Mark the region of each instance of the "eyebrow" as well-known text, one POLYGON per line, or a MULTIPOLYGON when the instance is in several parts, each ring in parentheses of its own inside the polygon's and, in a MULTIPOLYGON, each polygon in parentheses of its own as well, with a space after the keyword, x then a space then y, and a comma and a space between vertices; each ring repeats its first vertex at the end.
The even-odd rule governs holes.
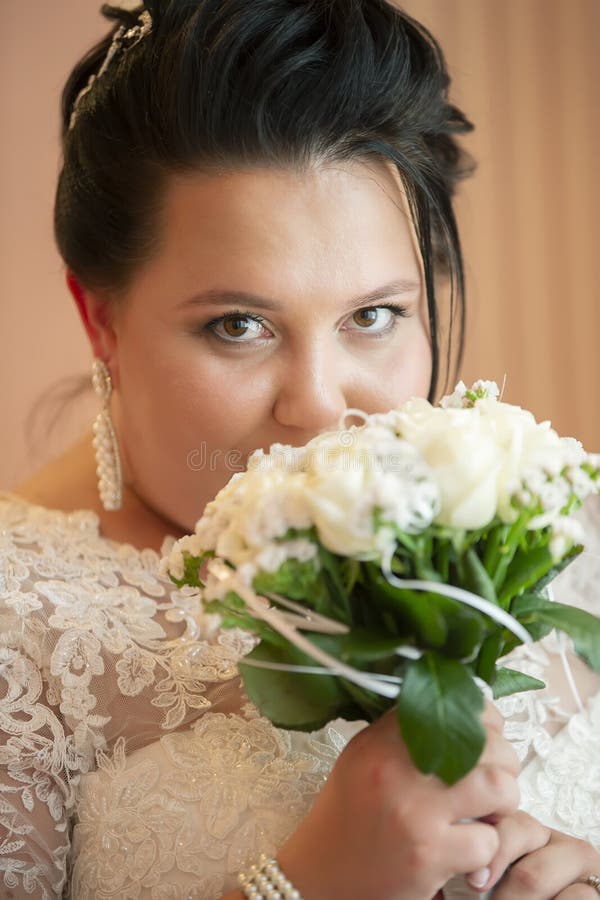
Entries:
MULTIPOLYGON (((237 306, 249 306, 269 310, 277 310, 281 308, 282 304, 274 299, 254 293, 238 290, 209 289, 194 295, 179 304, 179 308, 184 308, 213 304, 237 306)), ((387 283, 366 294, 354 298, 348 302, 347 308, 363 305, 372 305, 392 296, 415 292, 421 288, 420 282, 408 279, 399 279, 387 283)))

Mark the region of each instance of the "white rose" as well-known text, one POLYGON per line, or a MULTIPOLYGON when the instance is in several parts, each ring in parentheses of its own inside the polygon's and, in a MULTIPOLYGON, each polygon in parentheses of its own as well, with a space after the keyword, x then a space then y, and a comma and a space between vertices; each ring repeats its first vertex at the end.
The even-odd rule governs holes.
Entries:
POLYGON ((378 558, 388 553, 393 541, 393 528, 375 526, 375 510, 379 511, 383 522, 410 532, 422 530, 430 524, 438 508, 438 491, 418 451, 398 438, 387 428, 375 424, 320 436, 310 443, 310 467, 306 474, 306 496, 311 515, 323 544, 332 552, 366 558, 378 558))
POLYGON ((306 500, 311 518, 316 527, 322 544, 331 551, 342 555, 372 557, 377 555, 377 543, 374 525, 369 473, 359 467, 352 469, 341 467, 336 471, 332 464, 332 470, 326 474, 315 472, 308 473, 306 477, 306 500))
POLYGON ((460 528, 473 529, 486 525, 496 514, 498 499, 498 477, 502 467, 503 459, 492 424, 479 414, 478 408, 437 408, 421 398, 406 402, 397 412, 396 423, 402 436, 417 447, 431 470, 440 490, 441 508, 436 520, 442 524, 460 528))
POLYGON ((549 422, 538 423, 530 412, 514 405, 487 400, 477 402, 477 410, 492 427, 503 456, 503 462, 498 481, 498 511, 504 521, 512 521, 517 514, 511 505, 511 497, 518 491, 524 479, 535 495, 547 494, 546 481, 559 475, 566 462, 573 455, 573 448, 569 439, 560 438, 556 431, 551 428, 549 422))

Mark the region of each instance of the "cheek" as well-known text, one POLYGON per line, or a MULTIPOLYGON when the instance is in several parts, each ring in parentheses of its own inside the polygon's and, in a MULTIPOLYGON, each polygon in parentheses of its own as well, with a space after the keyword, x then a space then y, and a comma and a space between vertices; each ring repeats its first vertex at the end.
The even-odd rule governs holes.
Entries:
POLYGON ((427 398, 429 392, 432 370, 432 356, 430 344, 427 334, 423 329, 418 328, 409 336, 400 349, 395 351, 386 361, 384 366, 379 374, 379 382, 382 387, 382 391, 378 403, 379 408, 387 410, 398 406, 412 397, 420 397, 427 398))
POLYGON ((140 476, 155 478, 158 467, 165 467, 171 478, 182 479, 189 477, 189 460, 200 457, 215 459, 214 468, 222 468, 219 457, 236 450, 247 451, 255 448, 248 445, 266 418, 268 404, 265 393, 254 378, 242 376, 235 366, 218 363, 199 348, 197 353, 177 343, 171 352, 153 350, 153 366, 143 365, 139 353, 125 352, 126 366, 122 371, 122 427, 129 454, 140 476))
POLYGON ((431 346, 429 339, 425 331, 422 331, 414 344, 412 351, 412 356, 408 364, 413 375, 408 377, 410 392, 409 396, 403 399, 408 399, 413 396, 427 397, 429 393, 432 373, 432 366, 433 362, 431 346))
POLYGON ((152 367, 134 354, 126 354, 127 366, 122 371, 122 388, 119 393, 119 433, 129 478, 148 504, 170 521, 178 524, 184 532, 190 532, 205 506, 231 478, 233 473, 244 470, 247 454, 258 446, 270 410, 265 390, 260 394, 253 378, 241 378, 233 367, 211 365, 206 358, 185 359, 182 353, 167 355, 164 350, 154 356, 152 367))

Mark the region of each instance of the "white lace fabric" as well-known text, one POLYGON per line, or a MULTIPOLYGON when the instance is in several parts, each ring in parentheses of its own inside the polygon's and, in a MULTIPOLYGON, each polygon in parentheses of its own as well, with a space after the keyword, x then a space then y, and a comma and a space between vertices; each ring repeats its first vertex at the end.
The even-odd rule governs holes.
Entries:
MULTIPOLYGON (((336 721, 313 735, 279 731, 245 701, 237 673, 237 662, 255 643, 242 631, 216 631, 210 618, 202 616, 192 591, 178 591, 157 573, 159 554, 107 540, 100 535, 98 519, 92 512, 65 513, 38 508, 9 494, 0 494, 0 791, 0 863, 5 889, 16 897, 131 898, 214 900, 235 887, 236 873, 261 852, 273 853, 302 820, 348 739, 365 724, 336 721)), ((587 711, 573 716, 565 684, 554 676, 563 670, 556 640, 550 637, 532 650, 515 652, 514 666, 547 679, 549 688, 502 701, 508 733, 526 764, 522 778, 524 806, 551 824, 600 845, 600 704, 597 681, 582 666, 575 669, 583 698, 591 697, 587 711)), ((557 579, 556 599, 600 611, 600 505, 588 504, 585 515, 593 538, 589 552, 557 579)))

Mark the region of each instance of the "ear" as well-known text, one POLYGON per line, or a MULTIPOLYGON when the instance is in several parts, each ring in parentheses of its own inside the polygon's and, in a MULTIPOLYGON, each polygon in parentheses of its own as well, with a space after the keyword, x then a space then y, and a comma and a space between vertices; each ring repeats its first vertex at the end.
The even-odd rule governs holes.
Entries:
POLYGON ((94 357, 103 360, 110 369, 113 385, 118 377, 117 360, 117 337, 113 327, 110 303, 106 296, 84 288, 71 271, 67 270, 66 279, 68 287, 75 301, 79 315, 88 337, 94 357))

